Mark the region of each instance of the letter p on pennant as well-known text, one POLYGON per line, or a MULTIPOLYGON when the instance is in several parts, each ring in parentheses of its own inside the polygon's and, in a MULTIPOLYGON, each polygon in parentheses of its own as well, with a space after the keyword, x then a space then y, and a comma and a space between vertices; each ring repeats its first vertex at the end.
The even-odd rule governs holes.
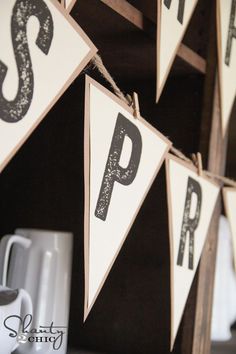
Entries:
POLYGON ((170 141, 163 136, 142 118, 137 119, 133 115, 133 109, 92 79, 87 76, 86 84, 85 131, 85 251, 85 294, 84 317, 86 319, 101 289, 124 242, 149 189, 158 172, 171 145, 170 141))

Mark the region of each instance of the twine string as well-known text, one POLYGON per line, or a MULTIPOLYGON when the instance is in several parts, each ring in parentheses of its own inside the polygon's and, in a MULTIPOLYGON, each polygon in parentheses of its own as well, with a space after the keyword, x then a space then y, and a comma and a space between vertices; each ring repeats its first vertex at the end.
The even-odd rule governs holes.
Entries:
POLYGON ((171 152, 178 157, 184 161, 188 163, 194 164, 192 163, 194 162, 190 159, 179 150, 173 146, 170 148, 170 152, 171 152))
POLYGON ((203 171, 206 176, 212 179, 217 180, 223 182, 224 185, 226 185, 236 188, 236 181, 230 178, 224 176, 218 175, 209 171, 205 170, 203 171))
POLYGON ((96 54, 95 55, 92 59, 92 62, 93 64, 98 70, 102 76, 104 78, 108 81, 114 91, 115 94, 128 105, 132 105, 132 101, 130 101, 130 96, 125 96, 123 92, 121 91, 112 77, 104 65, 102 59, 100 55, 96 54))
MULTIPOLYGON (((201 153, 192 154, 192 159, 189 158, 183 153, 178 149, 173 146, 169 149, 173 154, 182 160, 188 163, 192 164, 197 167, 199 176, 204 175, 211 179, 216 180, 223 182, 223 184, 236 188, 236 181, 230 178, 216 174, 206 170, 203 171, 201 153)), ((97 68, 103 78, 105 78, 112 88, 115 94, 128 105, 133 107, 135 112, 139 114, 139 106, 137 106, 137 96, 135 96, 136 102, 132 100, 131 95, 125 95, 120 89, 104 65, 101 56, 97 54, 91 59, 93 66, 97 68)))

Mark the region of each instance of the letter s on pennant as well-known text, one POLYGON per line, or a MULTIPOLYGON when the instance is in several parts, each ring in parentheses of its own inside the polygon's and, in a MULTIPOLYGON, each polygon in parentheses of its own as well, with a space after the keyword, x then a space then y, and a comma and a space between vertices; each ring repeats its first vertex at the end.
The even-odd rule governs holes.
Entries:
POLYGON ((34 90, 34 78, 29 50, 27 35, 27 24, 31 16, 36 16, 40 23, 40 27, 36 42, 37 45, 43 53, 47 55, 49 51, 53 37, 54 28, 52 16, 50 10, 43 0, 16 0, 12 13, 11 24, 11 35, 18 73, 18 91, 15 97, 11 102, 4 98, 3 93, 3 84, 7 73, 8 67, 0 60, 0 118, 4 121, 10 123, 15 123, 21 120, 26 114, 31 104, 34 90))

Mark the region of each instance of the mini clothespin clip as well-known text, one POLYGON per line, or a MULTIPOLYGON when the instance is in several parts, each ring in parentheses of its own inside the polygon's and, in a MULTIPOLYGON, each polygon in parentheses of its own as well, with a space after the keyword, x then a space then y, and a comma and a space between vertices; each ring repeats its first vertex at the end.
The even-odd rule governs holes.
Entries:
POLYGON ((133 103, 134 115, 138 120, 140 117, 140 109, 138 95, 136 92, 133 92, 133 103))
POLYGON ((132 95, 126 94, 126 95, 126 99, 129 106, 133 107, 133 100, 131 96, 132 95))
POLYGON ((197 166, 197 158, 195 153, 192 153, 191 155, 192 161, 195 166, 197 166))
POLYGON ((196 157, 197 159, 197 165, 198 171, 198 175, 201 176, 203 175, 203 169, 202 158, 201 153, 198 152, 196 157))
POLYGON ((197 169, 199 177, 200 176, 204 175, 203 174, 203 169, 202 158, 201 153, 197 152, 199 153, 195 154, 193 152, 192 157, 193 162, 197 169))

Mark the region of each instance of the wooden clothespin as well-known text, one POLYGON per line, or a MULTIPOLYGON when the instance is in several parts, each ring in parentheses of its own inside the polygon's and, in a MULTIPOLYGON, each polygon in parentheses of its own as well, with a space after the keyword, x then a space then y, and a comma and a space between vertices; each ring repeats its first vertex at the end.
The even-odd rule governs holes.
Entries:
POLYGON ((200 152, 198 152, 196 158, 197 156, 197 163, 198 173, 200 177, 203 175, 203 170, 202 157, 200 152))
POLYGON ((138 95, 136 92, 133 92, 133 103, 134 115, 138 120, 140 117, 140 109, 138 95))
POLYGON ((197 166, 197 158, 195 153, 192 153, 191 155, 192 161, 195 166, 197 166))
POLYGON ((62 0, 60 1, 62 5, 66 10, 66 0, 62 0))
POLYGON ((203 175, 203 169, 202 158, 201 153, 197 152, 199 153, 195 154, 193 152, 192 157, 193 164, 196 166, 198 173, 198 175, 201 176, 203 175))

